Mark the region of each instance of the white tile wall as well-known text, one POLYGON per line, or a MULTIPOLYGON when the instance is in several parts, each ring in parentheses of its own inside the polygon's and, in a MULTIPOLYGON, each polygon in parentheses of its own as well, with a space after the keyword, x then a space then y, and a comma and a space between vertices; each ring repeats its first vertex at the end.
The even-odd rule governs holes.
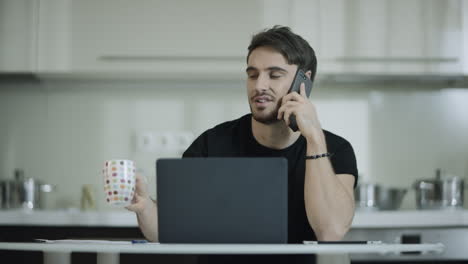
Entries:
MULTIPOLYGON (((243 82, 220 82, 118 81, 49 80, 48 81, 0 82, 0 178, 12 178, 14 168, 23 168, 28 176, 32 176, 57 185, 57 192, 48 196, 49 207, 79 207, 82 184, 94 184, 99 209, 107 210, 101 190, 100 169, 104 160, 114 158, 133 158, 150 180, 149 186, 155 186, 154 154, 136 151, 136 134, 141 131, 191 131, 198 134, 220 122, 237 118, 249 111, 243 82)), ((434 169, 440 167, 453 174, 467 177, 468 171, 468 89, 446 89, 440 90, 435 87, 413 87, 363 86, 356 85, 339 87, 315 87, 312 97, 317 107, 323 127, 348 139, 355 148, 362 180, 407 188, 416 178, 434 177, 434 169)), ((413 194, 409 192, 405 206, 409 208, 414 207, 413 194)), ((155 194, 155 187, 150 193, 155 194)))

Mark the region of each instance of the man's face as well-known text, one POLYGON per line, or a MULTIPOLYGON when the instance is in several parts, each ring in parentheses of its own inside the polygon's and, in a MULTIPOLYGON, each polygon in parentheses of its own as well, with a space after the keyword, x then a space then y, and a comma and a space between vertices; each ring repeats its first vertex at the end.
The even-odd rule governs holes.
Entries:
POLYGON ((281 121, 277 119, 278 110, 281 105, 281 100, 283 96, 287 94, 297 70, 297 65, 289 65, 282 54, 269 47, 260 47, 253 50, 250 55, 247 64, 247 93, 250 107, 253 118, 257 121, 265 124, 269 124, 281 121))

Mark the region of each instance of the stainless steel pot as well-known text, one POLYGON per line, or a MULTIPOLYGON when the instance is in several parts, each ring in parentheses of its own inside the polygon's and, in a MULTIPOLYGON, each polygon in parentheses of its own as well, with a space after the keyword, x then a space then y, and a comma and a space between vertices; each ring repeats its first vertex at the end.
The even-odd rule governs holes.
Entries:
POLYGON ((440 177, 439 172, 435 179, 424 179, 416 181, 413 186, 416 192, 416 204, 418 209, 431 209, 454 208, 459 208, 463 207, 464 193, 464 181, 462 178, 455 176, 450 176, 440 177))
POLYGON ((54 191, 55 186, 49 184, 45 184, 33 178, 24 178, 24 173, 20 170, 15 170, 15 180, 4 180, 0 181, 0 189, 1 199, 2 203, 0 204, 2 209, 14 209, 18 208, 35 209, 39 209, 43 208, 42 198, 43 194, 54 191))
POLYGON ((356 205, 357 209, 366 210, 396 210, 400 207, 404 197, 408 189, 392 188, 384 187, 377 184, 371 184, 367 183, 358 185, 355 190, 355 197, 356 205))
POLYGON ((8 209, 19 208, 21 203, 20 204, 21 199, 20 194, 18 190, 19 189, 18 184, 16 181, 12 180, 3 180, 1 181, 0 182, 0 191, 1 199, 0 208, 4 209, 8 209))
POLYGON ((442 193, 441 182, 435 179, 422 179, 424 180, 419 180, 414 183, 413 187, 416 193, 416 205, 418 209, 441 209, 441 201, 442 193))
POLYGON ((360 184, 356 187, 355 192, 355 197, 356 207, 360 209, 374 210, 378 210, 378 202, 380 194, 380 186, 376 184, 366 183, 362 184, 360 184))
POLYGON ((384 188, 381 192, 379 199, 379 209, 384 210, 398 210, 400 207, 407 191, 407 189, 403 188, 384 188))
POLYGON ((454 207, 459 208, 463 207, 464 195, 464 188, 465 188, 463 179, 459 177, 451 177, 442 180, 442 207, 448 208, 449 207, 454 207))
POLYGON ((53 191, 53 186, 47 184, 43 184, 39 181, 32 178, 27 178, 20 182, 19 181, 20 194, 21 200, 20 198, 21 207, 29 209, 43 209, 42 199, 43 193, 47 193, 53 191))

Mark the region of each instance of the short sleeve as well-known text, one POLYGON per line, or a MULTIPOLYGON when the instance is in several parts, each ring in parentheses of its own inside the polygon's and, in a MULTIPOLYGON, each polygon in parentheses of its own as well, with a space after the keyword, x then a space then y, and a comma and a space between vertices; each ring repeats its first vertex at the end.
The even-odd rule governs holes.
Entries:
POLYGON ((350 143, 346 141, 338 147, 331 157, 331 162, 333 167, 336 174, 350 174, 354 176, 355 180, 354 187, 356 187, 358 180, 358 172, 356 159, 354 151, 350 143))
POLYGON ((202 134, 186 149, 182 156, 183 158, 192 157, 206 157, 208 156, 207 137, 207 132, 206 132, 202 134))

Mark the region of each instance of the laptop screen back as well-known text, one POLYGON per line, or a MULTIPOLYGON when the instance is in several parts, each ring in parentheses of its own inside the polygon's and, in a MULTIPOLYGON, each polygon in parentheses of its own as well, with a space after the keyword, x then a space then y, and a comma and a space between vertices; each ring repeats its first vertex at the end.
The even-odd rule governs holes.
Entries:
POLYGON ((161 159, 157 161, 157 190, 159 239, 161 243, 287 243, 288 195, 287 160, 283 158, 186 158, 182 159, 161 159))

